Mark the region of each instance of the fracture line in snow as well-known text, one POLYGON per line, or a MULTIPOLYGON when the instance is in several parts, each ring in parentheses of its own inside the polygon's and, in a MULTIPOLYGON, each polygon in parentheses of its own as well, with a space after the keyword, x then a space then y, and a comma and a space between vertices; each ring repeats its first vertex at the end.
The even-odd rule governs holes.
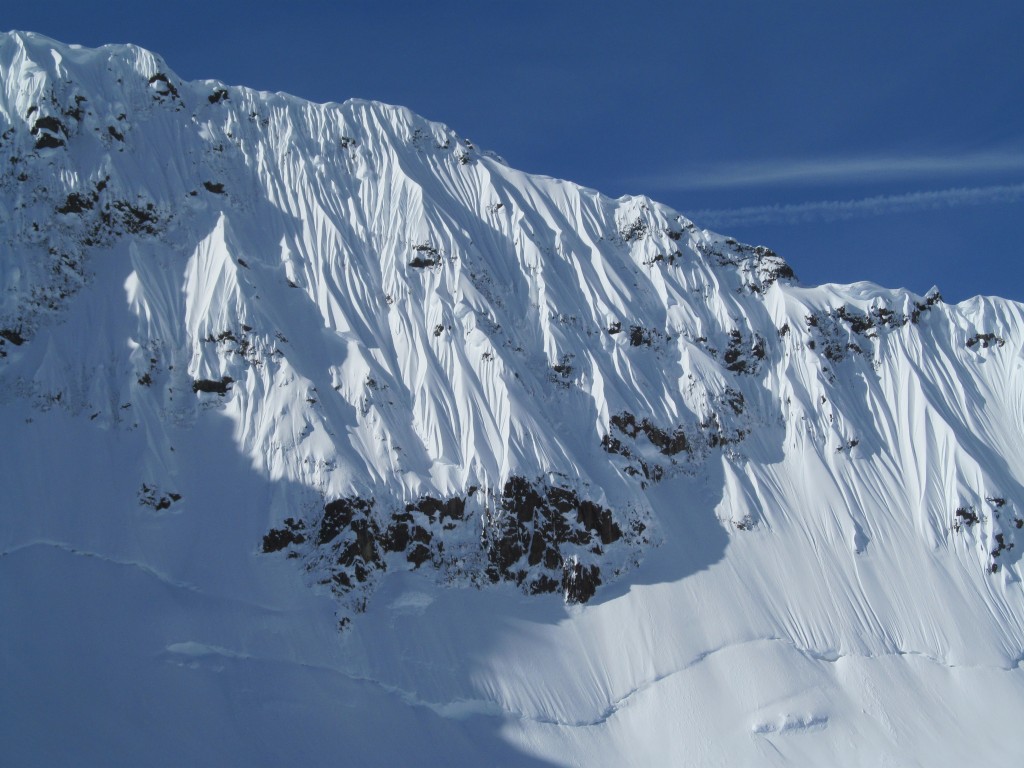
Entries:
POLYGON ((694 668, 710 657, 729 650, 761 643, 783 643, 811 660, 832 664, 848 659, 875 660, 900 657, 917 658, 950 669, 985 669, 1011 672, 1022 668, 1024 664, 1024 653, 1008 667, 996 667, 988 665, 974 665, 954 664, 919 651, 896 650, 890 653, 876 654, 821 652, 799 646, 790 639, 781 637, 764 637, 729 644, 697 654, 691 661, 679 668, 656 676, 631 689, 607 706, 600 715, 588 720, 567 721, 552 717, 530 715, 502 706, 503 711, 519 719, 546 725, 556 725, 562 727, 590 727, 602 725, 609 720, 633 698, 666 680, 694 668))
POLYGON ((92 558, 118 566, 136 568, 170 586, 198 593, 203 593, 200 589, 194 585, 174 579, 140 562, 120 560, 98 553, 77 548, 64 542, 45 540, 36 540, 12 548, 0 553, 0 558, 35 548, 42 547, 54 549, 80 557, 92 558))

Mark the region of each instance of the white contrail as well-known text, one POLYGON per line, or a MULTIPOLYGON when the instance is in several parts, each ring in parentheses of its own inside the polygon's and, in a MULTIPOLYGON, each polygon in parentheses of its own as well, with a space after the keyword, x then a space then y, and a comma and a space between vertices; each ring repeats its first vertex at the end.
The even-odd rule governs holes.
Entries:
POLYGON ((692 168, 685 171, 648 176, 634 181, 648 188, 684 190, 717 189, 760 186, 852 183, 984 173, 1004 173, 1024 170, 1024 151, 1015 148, 963 154, 908 156, 904 155, 762 160, 720 164, 712 166, 692 168))
POLYGON ((713 209, 688 212, 687 216, 702 226, 719 227, 759 224, 798 224, 816 221, 832 221, 922 210, 948 208, 970 205, 1017 202, 1024 199, 1024 183, 1020 184, 924 191, 894 195, 885 195, 845 201, 819 201, 794 204, 744 207, 731 209, 713 209))

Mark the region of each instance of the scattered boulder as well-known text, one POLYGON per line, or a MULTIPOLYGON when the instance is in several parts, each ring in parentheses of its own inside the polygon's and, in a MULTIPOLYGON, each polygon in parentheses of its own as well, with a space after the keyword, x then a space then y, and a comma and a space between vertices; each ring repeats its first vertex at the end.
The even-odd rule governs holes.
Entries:
POLYGON ((284 522, 284 527, 279 529, 271 529, 263 538, 262 552, 267 553, 276 552, 303 543, 307 540, 305 534, 306 526, 301 520, 297 521, 289 517, 284 522))
POLYGON ((220 380, 198 379, 193 381, 192 387, 193 393, 215 393, 222 396, 226 394, 230 385, 234 380, 228 376, 223 376, 220 380))
POLYGON ((601 584, 600 569, 595 565, 586 566, 574 560, 565 564, 562 575, 561 586, 566 604, 586 603, 596 592, 597 587, 601 584))
POLYGON ((993 333, 978 333, 969 338, 966 343, 967 347, 973 349, 976 347, 983 349, 987 349, 991 346, 1003 347, 1005 344, 1005 339, 993 333))

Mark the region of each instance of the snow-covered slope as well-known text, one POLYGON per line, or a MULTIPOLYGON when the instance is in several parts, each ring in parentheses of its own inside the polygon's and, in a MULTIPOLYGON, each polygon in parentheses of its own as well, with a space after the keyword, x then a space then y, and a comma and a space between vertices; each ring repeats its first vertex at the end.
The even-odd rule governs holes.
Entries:
POLYGON ((0 555, 2 741, 17 765, 96 760, 109 764, 361 762, 372 764, 957 764, 1024 757, 1017 721, 1024 705, 1024 597, 1019 576, 1024 512, 1022 306, 980 297, 958 305, 872 285, 803 287, 777 255, 715 234, 645 197, 610 199, 571 183, 520 173, 444 126, 377 102, 320 105, 214 82, 182 82, 157 55, 128 45, 86 50, 27 33, 0 35, 0 460, 4 469, 0 555))

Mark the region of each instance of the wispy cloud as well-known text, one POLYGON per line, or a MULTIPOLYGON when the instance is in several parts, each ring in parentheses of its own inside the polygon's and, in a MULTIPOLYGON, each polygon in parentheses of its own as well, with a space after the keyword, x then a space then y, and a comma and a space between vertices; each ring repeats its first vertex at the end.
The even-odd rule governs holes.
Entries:
POLYGON ((796 204, 744 207, 731 209, 705 210, 688 212, 688 216, 699 225, 714 228, 760 224, 799 224, 817 221, 831 221, 909 212, 914 211, 996 203, 1010 203, 1024 200, 1024 183, 1020 184, 925 191, 894 195, 885 195, 845 201, 819 201, 796 204))
POLYGON ((955 155, 886 156, 882 155, 838 158, 758 160, 697 167, 682 172, 652 175, 635 181, 650 188, 683 190, 732 188, 777 185, 854 183, 869 181, 886 181, 983 173, 1004 173, 1024 170, 1024 151, 1017 149, 1002 149, 993 151, 955 155))

